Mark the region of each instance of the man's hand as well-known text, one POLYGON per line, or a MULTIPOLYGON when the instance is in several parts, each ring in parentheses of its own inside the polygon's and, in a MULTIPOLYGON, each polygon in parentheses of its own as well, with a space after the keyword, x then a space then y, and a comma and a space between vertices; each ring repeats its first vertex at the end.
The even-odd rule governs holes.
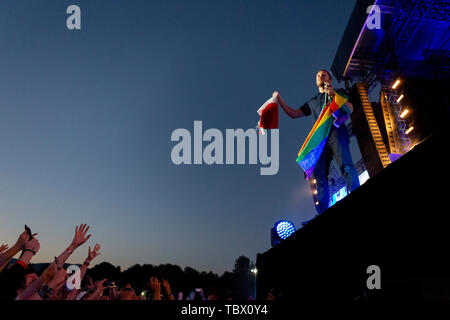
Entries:
POLYGON ((98 243, 96 244, 95 244, 94 248, 91 252, 91 247, 89 246, 88 257, 85 261, 89 263, 99 255, 102 254, 99 252, 100 248, 100 244, 98 243))
POLYGON ((86 236, 87 231, 89 230, 89 226, 88 226, 85 224, 81 224, 80 227, 76 226, 74 239, 72 241, 71 246, 73 250, 74 250, 83 244, 90 238, 91 234, 90 234, 86 236))
POLYGON ((81 274, 80 276, 82 280, 86 274, 86 272, 91 261, 96 258, 100 254, 99 249, 100 251, 100 244, 96 243, 93 250, 92 251, 90 245, 89 247, 88 256, 83 263, 81 267, 81 274))
POLYGON ((21 250, 22 249, 23 249, 24 244, 28 241, 29 237, 27 230, 24 230, 19 236, 14 246, 21 250))
POLYGON ((97 290, 103 290, 107 288, 108 287, 104 286, 104 283, 109 280, 107 279, 102 279, 104 280, 99 280, 95 281, 92 287, 92 289, 97 290))
POLYGON ((104 286, 104 283, 109 280, 108 279, 104 279, 100 281, 97 281, 95 287, 96 287, 95 291, 97 292, 99 296, 101 296, 104 290, 108 288, 109 287, 104 286))
POLYGON ((86 242, 90 237, 92 235, 86 235, 89 228, 90 227, 85 224, 81 224, 80 226, 76 226, 74 238, 65 251, 61 253, 58 257, 58 261, 59 260, 61 264, 64 264, 72 253, 80 246, 86 242))
POLYGON ((170 300, 174 300, 171 289, 170 285, 168 281, 164 279, 163 278, 161 284, 168 299, 170 300))
POLYGON ((8 245, 6 244, 2 244, 0 247, 0 255, 2 253, 8 249, 8 245))
POLYGON ((103 293, 103 290, 107 288, 103 284, 109 279, 103 279, 103 280, 95 282, 95 291, 86 298, 84 299, 87 300, 99 300, 103 293))
POLYGON ((276 91, 274 91, 272 95, 273 98, 277 99, 277 101, 282 100, 280 94, 276 91))
POLYGON ((296 110, 286 104, 279 93, 280 92, 274 91, 272 95, 272 97, 276 99, 278 101, 277 102, 289 117, 293 118, 297 118, 303 116, 305 116, 304 115, 300 108, 296 110))
MULTIPOLYGON (((34 236, 38 234, 37 233, 32 235, 32 239, 28 241, 23 245, 23 249, 21 255, 18 260, 18 262, 20 261, 23 265, 28 265, 31 260, 35 254, 39 251, 40 247, 39 241, 34 236)), ((27 236, 28 238, 28 233, 27 236)))
MULTIPOLYGON (((3 245, 2 244, 2 248, 7 251, 3 251, 5 252, 0 251, 0 272, 5 268, 10 260, 19 252, 23 250, 25 245, 29 240, 29 235, 27 230, 24 230, 19 236, 15 244, 11 248, 7 249, 7 246, 3 245)), ((27 264, 31 259, 34 253, 29 252, 23 252, 19 260, 27 264)))
POLYGON ((149 282, 151 291, 152 291, 153 300, 161 300, 161 284, 159 280, 155 277, 151 277, 149 282))
POLYGON ((39 242, 35 237, 37 234, 36 232, 33 236, 31 240, 27 241, 24 245, 24 250, 32 250, 35 254, 39 251, 40 247, 40 243, 39 242))
POLYGON ((162 279, 161 284, 164 290, 164 291, 168 296, 172 294, 170 285, 168 281, 164 279, 162 279))
POLYGON ((335 93, 334 89, 331 83, 323 83, 325 84, 324 89, 324 90, 329 96, 334 97, 335 93))

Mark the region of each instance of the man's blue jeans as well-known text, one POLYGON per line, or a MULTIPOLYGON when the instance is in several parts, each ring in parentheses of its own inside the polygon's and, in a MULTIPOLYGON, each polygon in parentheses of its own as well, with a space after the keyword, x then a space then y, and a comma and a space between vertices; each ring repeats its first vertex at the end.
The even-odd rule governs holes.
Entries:
POLYGON ((338 128, 332 126, 324 149, 314 169, 310 179, 311 183, 315 178, 316 182, 318 200, 319 204, 315 206, 319 214, 323 212, 328 208, 329 200, 329 189, 328 180, 329 168, 333 156, 337 163, 346 182, 347 190, 351 192, 360 185, 357 173, 353 163, 349 147, 349 137, 347 129, 345 125, 342 125, 338 128))

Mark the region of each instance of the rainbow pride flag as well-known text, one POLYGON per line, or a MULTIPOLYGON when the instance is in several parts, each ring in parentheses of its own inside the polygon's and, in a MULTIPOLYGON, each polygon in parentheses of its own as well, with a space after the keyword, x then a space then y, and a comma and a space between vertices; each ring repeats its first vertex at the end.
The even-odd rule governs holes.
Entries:
POLYGON ((335 92, 335 96, 331 102, 323 106, 322 110, 318 118, 300 150, 296 161, 302 168, 305 172, 307 181, 309 179, 318 160, 322 153, 330 131, 334 121, 338 114, 343 114, 348 115, 351 111, 344 105, 349 98, 343 94, 335 92))

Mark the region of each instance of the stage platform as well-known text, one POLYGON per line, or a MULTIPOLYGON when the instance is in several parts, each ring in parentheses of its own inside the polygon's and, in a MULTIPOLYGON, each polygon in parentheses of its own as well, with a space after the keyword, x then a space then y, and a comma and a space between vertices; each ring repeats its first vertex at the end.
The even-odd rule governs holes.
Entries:
POLYGON ((450 161, 448 157, 449 135, 447 128, 443 128, 416 146, 406 154, 383 170, 345 198, 301 228, 290 237, 266 252, 257 256, 257 299, 264 299, 270 289, 275 289, 282 298, 300 301, 346 300, 350 301, 373 300, 450 300, 450 252, 449 167, 450 161), (368 278, 367 269, 369 265, 378 265, 381 271, 381 289, 368 290, 366 283, 368 278))

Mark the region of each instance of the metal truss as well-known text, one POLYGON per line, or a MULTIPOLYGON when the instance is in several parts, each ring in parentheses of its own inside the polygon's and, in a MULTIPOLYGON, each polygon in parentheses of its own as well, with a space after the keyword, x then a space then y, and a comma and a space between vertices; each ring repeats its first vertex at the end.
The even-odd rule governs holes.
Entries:
POLYGON ((405 119, 401 118, 400 116, 404 109, 402 105, 398 101, 399 95, 397 91, 389 89, 389 87, 385 87, 385 92, 387 96, 387 99, 391 105, 393 109, 395 116, 395 120, 397 124, 398 129, 400 146, 402 150, 402 154, 408 152, 411 148, 411 140, 405 132, 408 128, 405 119))
MULTIPOLYGON (((382 13, 390 15, 391 22, 390 27, 386 32, 381 44, 376 52, 370 52, 374 49, 363 50, 359 49, 357 56, 364 57, 364 59, 353 58, 350 65, 359 70, 363 74, 357 78, 368 84, 368 92, 370 93, 376 85, 378 79, 384 79, 384 74, 389 67, 388 63, 395 54, 404 48, 406 48, 411 41, 422 24, 424 20, 429 19, 444 21, 450 21, 450 6, 448 0, 382 0, 377 3, 382 13)), ((441 51, 442 60, 449 54, 445 48, 441 51)), ((429 54, 437 55, 436 49, 429 54)), ((447 43, 445 42, 442 47, 447 43)))
POLYGON ((403 10, 409 13, 411 17, 420 18, 425 18, 431 20, 448 21, 450 14, 450 8, 448 0, 382 0, 377 3, 382 13, 393 14, 398 14, 399 8, 404 8, 403 10))

